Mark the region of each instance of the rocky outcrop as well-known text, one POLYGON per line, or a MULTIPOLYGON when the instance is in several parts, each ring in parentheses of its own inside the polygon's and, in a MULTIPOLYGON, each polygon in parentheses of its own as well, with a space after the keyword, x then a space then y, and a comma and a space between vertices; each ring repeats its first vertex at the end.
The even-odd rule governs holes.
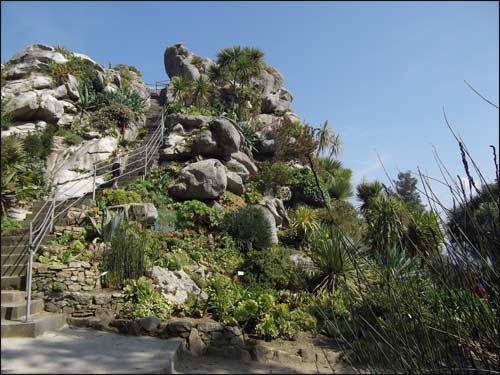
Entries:
POLYGON ((158 286, 161 293, 168 300, 178 304, 182 304, 186 302, 189 295, 197 296, 203 300, 208 300, 208 295, 200 289, 188 275, 183 271, 171 271, 154 265, 152 272, 152 277, 158 286))
POLYGON ((167 74, 170 78, 177 76, 181 76, 188 80, 193 80, 197 79, 200 75, 200 73, 195 65, 191 63, 192 59, 192 55, 180 42, 174 45, 166 48, 164 54, 164 60, 165 70, 167 74))
POLYGON ((129 203, 131 204, 118 205, 109 207, 109 211, 124 212, 124 217, 128 220, 133 220, 141 223, 146 226, 153 225, 156 221, 158 217, 158 212, 156 208, 153 203, 129 203))
POLYGON ((225 192, 227 184, 227 175, 223 164, 218 159, 208 159, 190 164, 181 170, 180 174, 169 189, 169 194, 180 199, 198 199, 202 200, 215 199, 225 192))
POLYGON ((277 232, 277 227, 275 217, 272 213, 268 208, 268 207, 261 205, 257 205, 256 207, 262 212, 264 216, 264 220, 266 220, 269 224, 271 232, 271 243, 274 244, 278 244, 279 242, 277 232))
MULTIPOLYGON (((78 197, 92 191, 93 183, 92 177, 82 178, 82 175, 91 171, 94 163, 108 159, 118 146, 118 139, 110 136, 107 137, 85 141, 81 145, 66 147, 61 137, 54 137, 53 146, 52 151, 47 160, 46 178, 52 181, 57 187, 56 195, 58 198, 67 197, 78 197)), ((97 178, 96 182, 99 184, 105 181, 101 178, 97 178)))

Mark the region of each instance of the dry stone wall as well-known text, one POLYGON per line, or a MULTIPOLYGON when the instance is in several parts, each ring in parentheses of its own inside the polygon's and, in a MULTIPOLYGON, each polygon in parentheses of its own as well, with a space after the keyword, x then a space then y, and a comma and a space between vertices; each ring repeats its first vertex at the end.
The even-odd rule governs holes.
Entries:
POLYGON ((96 265, 88 262, 70 262, 69 264, 63 265, 50 265, 34 263, 33 268, 33 292, 41 295, 45 302, 45 310, 51 312, 62 312, 74 317, 98 317, 107 316, 114 317, 120 310, 123 305, 123 294, 119 291, 101 289, 100 275, 96 265))

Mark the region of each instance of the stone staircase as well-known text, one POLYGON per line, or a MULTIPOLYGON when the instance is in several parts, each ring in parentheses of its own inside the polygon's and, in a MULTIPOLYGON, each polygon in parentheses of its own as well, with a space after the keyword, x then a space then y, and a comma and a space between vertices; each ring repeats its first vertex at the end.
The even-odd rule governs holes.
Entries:
POLYGON ((1 290, 1 338, 12 337, 36 337, 48 331, 51 331, 63 328, 66 324, 65 314, 59 314, 49 313, 44 311, 44 301, 41 299, 32 299, 30 306, 31 312, 29 322, 25 322, 26 304, 26 292, 18 290, 1 290))
MULTIPOLYGON (((144 151, 128 158, 122 173, 124 176, 118 179, 118 186, 121 187, 125 186, 132 180, 144 175, 144 160, 136 162, 145 156, 144 151), (134 169, 139 169, 129 174, 126 174, 134 169)), ((161 115, 162 107, 160 103, 160 98, 152 97, 150 99, 151 106, 149 110, 144 129, 145 129, 145 134, 142 142, 138 146, 138 148, 146 145, 146 144, 157 128, 161 115)), ((159 159, 159 152, 157 150, 148 165, 150 165, 159 159)), ((149 153, 148 159, 152 156, 149 153)))
MULTIPOLYGON (((31 212, 21 224, 21 228, 4 231, 1 238, 1 288, 2 298, 1 333, 2 337, 26 336, 33 337, 46 331, 61 328, 65 323, 64 315, 44 312, 44 304, 42 300, 32 299, 30 322, 24 322, 26 305, 26 294, 25 289, 28 258, 29 223, 44 205, 45 201, 41 201, 34 204, 31 212)), ((151 105, 145 125, 146 133, 140 146, 145 145, 158 126, 158 121, 161 116, 162 107, 158 98, 151 98, 151 105)), ((118 180, 118 186, 124 186, 131 180, 143 175, 144 168, 138 168, 140 164, 144 167, 144 162, 131 165, 131 163, 144 157, 144 153, 139 153, 128 160, 122 174, 137 168, 138 170, 118 180)), ((79 204, 87 204, 92 198, 92 193, 85 195, 79 204)), ((61 209, 71 206, 77 198, 69 199, 62 204, 61 209)), ((47 234, 43 240, 42 245, 55 238, 55 234, 47 234)), ((49 204, 40 213, 38 218, 43 218, 49 210, 49 204)), ((150 164, 158 160, 158 150, 153 157, 150 164)), ((64 220, 60 218, 59 223, 64 225, 64 220)), ((107 187, 104 183, 101 188, 107 187)))

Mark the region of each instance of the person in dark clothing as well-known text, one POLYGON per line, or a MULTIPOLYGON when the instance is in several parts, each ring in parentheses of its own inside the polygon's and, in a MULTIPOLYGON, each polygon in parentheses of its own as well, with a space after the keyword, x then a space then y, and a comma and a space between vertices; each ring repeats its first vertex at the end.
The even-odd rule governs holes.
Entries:
POLYGON ((123 153, 120 147, 117 151, 113 160, 112 169, 113 183, 112 188, 117 188, 118 177, 120 176, 121 172, 121 161, 123 153))

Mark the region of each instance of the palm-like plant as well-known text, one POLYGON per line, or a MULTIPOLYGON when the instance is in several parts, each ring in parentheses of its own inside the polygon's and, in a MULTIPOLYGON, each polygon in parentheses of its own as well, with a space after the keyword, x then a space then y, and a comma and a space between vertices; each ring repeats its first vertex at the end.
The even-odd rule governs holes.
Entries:
POLYGON ((319 229, 318 218, 317 212, 309 207, 299 206, 292 214, 290 226, 292 230, 296 232, 304 238, 308 236, 319 229))
POLYGON ((319 173, 324 180, 330 197, 340 200, 346 199, 353 195, 351 183, 352 172, 350 169, 344 168, 340 161, 329 157, 319 157, 315 160, 318 166, 319 173))
POLYGON ((202 107, 203 103, 207 101, 207 99, 209 92, 210 88, 210 84, 208 78, 204 75, 200 75, 193 83, 193 87, 192 91, 193 97, 195 102, 198 107, 202 107))
POLYGON ((173 91, 174 99, 186 106, 187 101, 191 94, 192 87, 190 82, 181 76, 177 76, 172 78, 171 82, 171 86, 173 91))
POLYGON ((325 121, 319 129, 317 134, 318 140, 318 147, 316 156, 319 156, 321 152, 329 150, 329 158, 331 158, 338 155, 342 149, 342 142, 340 136, 331 130, 328 126, 328 121, 325 121))
POLYGON ((250 80, 261 72, 263 65, 262 59, 264 55, 263 52, 256 48, 250 47, 233 46, 219 51, 216 57, 216 63, 209 67, 208 75, 213 83, 219 85, 229 85, 233 97, 237 106, 237 117, 241 119, 242 105, 244 105, 241 100, 238 88, 248 84, 250 80))
POLYGON ((381 183, 377 181, 371 183, 365 182, 360 183, 357 187, 357 198, 362 202, 360 207, 363 212, 366 212, 371 206, 374 199, 382 193, 383 188, 381 183))

